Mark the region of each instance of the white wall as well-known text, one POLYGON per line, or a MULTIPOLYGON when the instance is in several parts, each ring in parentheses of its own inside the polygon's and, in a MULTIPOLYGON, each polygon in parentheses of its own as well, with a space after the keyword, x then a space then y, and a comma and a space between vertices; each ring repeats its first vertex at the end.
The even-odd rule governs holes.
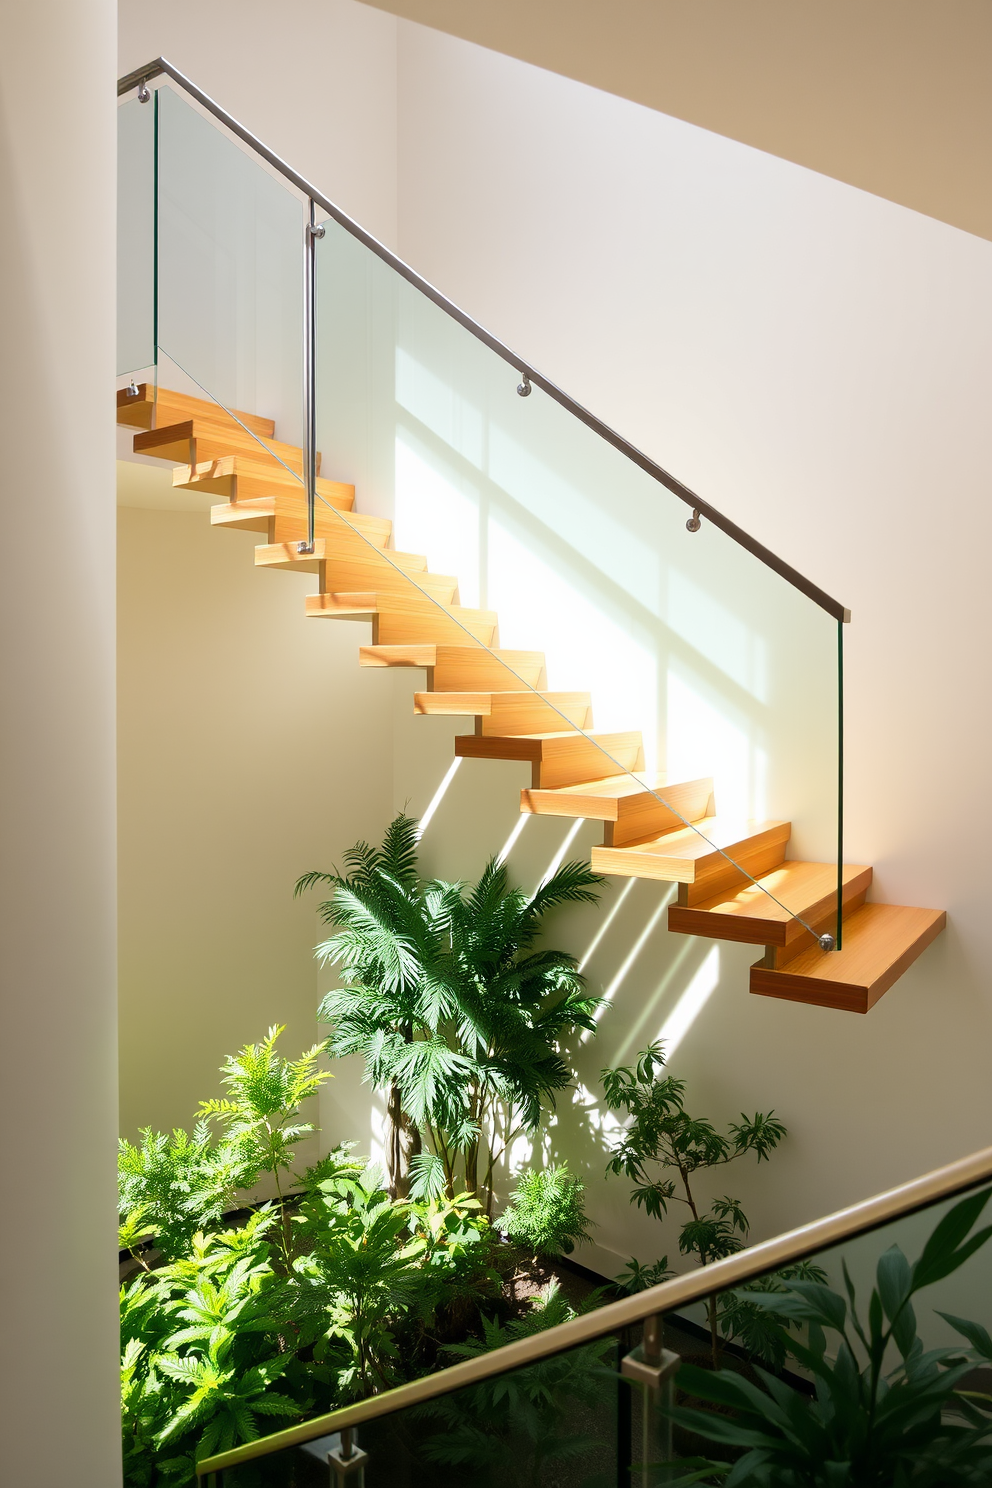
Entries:
POLYGON ((0 1414, 4 1482, 40 1488, 70 1479, 81 1488, 111 1488, 120 1481, 114 1162, 116 1115, 114 783, 114 582, 113 435, 107 395, 113 380, 114 159, 114 7, 106 0, 42 0, 36 5, 2 7, 0 30, 0 396, 7 432, 0 500, 10 559, 0 590, 2 733, 0 739, 0 955, 2 959, 3 1031, 0 1041, 0 1122, 5 1148, 0 1264, 4 1281, 0 1414))
MULTIPOLYGON (((847 634, 847 860, 875 864, 875 898, 948 908, 949 930, 866 1018, 747 996, 748 950, 667 936, 662 918, 628 971, 583 1066, 587 1072, 656 1035, 687 988, 716 983, 672 1060, 699 1105, 720 1117, 773 1105, 793 1131, 787 1148, 761 1171, 726 1177, 726 1187, 747 1197, 759 1235, 806 1219, 989 1142, 991 1112, 986 1080, 992 948, 984 857, 992 797, 983 763, 989 718, 981 662, 990 632, 987 582, 992 245, 801 168, 570 81, 405 22, 399 26, 400 254, 489 328, 854 612, 847 634)), ((438 857, 478 863, 496 836, 469 844, 497 793, 489 774, 486 802, 466 790, 427 835, 438 857)), ((588 968, 595 983, 607 987, 660 902, 660 890, 638 883, 588 968)), ((635 1233, 625 1213, 597 1202, 603 1243, 624 1252, 635 1233)), ((532 824, 509 860, 525 873, 540 863, 532 824)), ((599 1153, 577 1129, 562 1145, 598 1167, 599 1153)), ((507 827, 517 779, 505 783, 507 827)))
MULTIPOLYGON (((854 610, 847 636, 847 859, 876 865, 876 898, 948 908, 949 930, 867 1018, 747 996, 748 949, 667 935, 662 890, 645 882, 607 891, 603 909, 619 908, 599 942, 604 911, 575 913, 555 927, 555 939, 585 957, 591 984, 612 999, 598 1038, 582 1046, 578 1067, 589 1096, 558 1116, 545 1140, 589 1173, 601 1266, 635 1249, 643 1258, 676 1245, 622 1203, 622 1185, 599 1186, 604 1144, 594 1100, 599 1068, 665 1032, 681 1031, 672 1066, 689 1079, 693 1103, 719 1119, 774 1105, 793 1135, 773 1162, 718 1184, 745 1197, 757 1237, 809 1218, 988 1142, 989 1104, 984 1081, 989 947, 982 857, 990 807, 980 747, 987 721, 979 658, 990 624, 982 567, 987 540, 990 244, 843 185, 630 103, 402 21, 387 35, 362 28, 394 22, 343 0, 322 19, 301 9, 302 32, 318 55, 340 38, 336 69, 388 89, 396 58, 398 158, 382 130, 367 143, 339 119, 315 140, 313 96, 297 89, 293 51, 279 36, 262 84, 258 28, 230 28, 228 7, 213 7, 207 25, 183 5, 158 18, 132 3, 123 8, 122 68, 161 49, 305 170, 380 234, 395 219, 399 252, 485 324, 726 513, 854 610), (388 216, 398 179, 398 217, 388 216)), ((465 762, 453 777, 424 838, 424 865, 449 877, 473 873, 514 831, 523 767, 465 762)), ((423 811, 451 766, 451 722, 411 718, 412 677, 377 675, 373 687, 395 707, 393 806, 423 811)), ((813 746, 772 753, 774 802, 818 853, 829 850, 807 782, 826 780, 813 746)), ((432 536, 414 511, 402 545, 439 544, 435 565, 471 583, 500 577, 454 527, 432 536)), ((509 857, 514 873, 534 882, 561 847, 569 824, 531 819, 509 857)), ((830 667, 819 656, 772 711, 816 716, 815 740, 829 711, 830 667)), ((525 594, 500 599, 505 618, 551 652, 560 632, 525 594)), ((367 446, 353 451, 360 506, 387 510, 395 493, 367 446)), ((543 581, 575 577, 566 529, 546 554, 543 581)), ((751 619, 749 584, 733 581, 724 594, 733 617, 751 619)), ((592 576, 588 636, 605 606, 602 578, 592 576)), ((636 510, 608 489, 603 504, 623 525, 636 510)), ((592 825, 580 827, 569 851, 579 854, 598 838, 592 825)), ((590 669, 594 691, 607 682, 603 665, 590 669)), ((576 521, 560 496, 554 520, 576 521)), ((639 562, 645 543, 627 538, 639 562)))
POLYGON ((120 0, 118 68, 121 76, 161 54, 300 173, 391 246, 395 243, 396 207, 395 157, 396 151, 395 18, 348 0, 300 0, 277 9, 265 0, 247 0, 237 5, 214 0, 207 6, 195 0, 171 0, 167 7, 148 0, 120 0))

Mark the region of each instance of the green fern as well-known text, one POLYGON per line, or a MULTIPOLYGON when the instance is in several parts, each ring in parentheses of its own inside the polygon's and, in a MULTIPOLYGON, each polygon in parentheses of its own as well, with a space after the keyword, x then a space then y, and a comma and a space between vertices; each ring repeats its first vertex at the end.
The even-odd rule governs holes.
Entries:
POLYGON ((552 1257, 571 1254, 577 1242, 589 1239, 589 1225, 584 1208, 584 1183, 571 1173, 566 1162, 542 1170, 528 1169, 521 1173, 508 1205, 498 1221, 498 1228, 510 1239, 529 1248, 534 1254, 552 1257))

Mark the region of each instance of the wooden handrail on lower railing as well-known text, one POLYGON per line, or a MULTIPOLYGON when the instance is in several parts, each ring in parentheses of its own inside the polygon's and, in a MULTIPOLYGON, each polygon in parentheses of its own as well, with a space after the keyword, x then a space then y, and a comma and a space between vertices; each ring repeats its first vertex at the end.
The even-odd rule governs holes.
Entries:
POLYGON ((239 1447, 199 1462, 196 1476, 203 1477, 405 1409, 533 1363, 643 1321, 647 1317, 668 1312, 750 1280, 865 1233, 992 1179, 992 1148, 987 1148, 900 1186, 695 1271, 670 1280, 540 1333, 239 1447))

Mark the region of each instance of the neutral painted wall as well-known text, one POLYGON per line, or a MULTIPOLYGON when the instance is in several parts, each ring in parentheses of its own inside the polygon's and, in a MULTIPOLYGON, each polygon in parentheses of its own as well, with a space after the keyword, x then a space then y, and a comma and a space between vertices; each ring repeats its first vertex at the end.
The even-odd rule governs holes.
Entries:
POLYGON ((114 782, 114 627, 113 432, 106 399, 113 375, 114 160, 114 6, 107 0, 44 0, 0 9, 0 393, 8 433, 0 492, 5 537, 22 558, 11 562, 0 589, 2 732, 0 739, 0 935, 4 1030, 0 1043, 0 1121, 5 1139, 5 1201, 0 1230, 4 1346, 0 1371, 0 1434, 5 1482, 46 1488, 69 1477, 81 1488, 108 1488, 120 1481, 114 1175, 116 1116, 114 782))
POLYGON ((396 154, 395 19, 346 0, 298 0, 276 9, 266 0, 249 0, 237 5, 221 0, 204 5, 194 0, 171 0, 167 7, 150 0, 120 0, 118 72, 121 76, 161 54, 292 166, 388 244, 396 240, 396 154))
MULTIPOLYGON (((578 1058, 584 1092, 551 1123, 543 1141, 589 1174, 598 1245, 589 1258, 607 1268, 621 1255, 676 1248, 622 1202, 622 1186, 601 1186, 605 1121, 595 1102, 599 1069, 664 1031, 696 1104, 719 1119, 774 1105, 793 1134, 771 1166, 727 1176, 723 1187, 744 1196, 759 1236, 809 1218, 987 1142, 989 1110, 984 1073, 989 1010, 983 972, 990 954, 981 855, 990 812, 980 749, 988 717, 965 636, 978 648, 990 628, 981 560, 986 545, 989 245, 846 186, 649 110, 407 23, 398 24, 399 251, 504 339, 853 610, 848 650, 848 860, 875 863, 877 898, 948 907, 950 930, 866 1019, 747 997, 749 950, 666 935, 663 893, 645 882, 604 896, 604 911, 578 911, 555 926, 555 940, 573 949, 612 1006, 578 1058)), ((448 780, 454 724, 411 717, 415 678, 378 674, 362 683, 362 707, 393 709, 393 801, 368 800, 368 832, 394 808, 437 806, 423 841, 424 865, 450 878, 472 873, 515 832, 522 766, 465 763, 448 780)), ((409 503, 395 511, 440 567, 469 583, 492 577, 456 521, 427 526, 409 503)), ((509 853, 514 874, 533 883, 563 848, 567 825, 531 819, 509 853)), ((326 1136, 374 1130, 375 1116, 343 1079, 324 1102, 326 1136)), ((355 453, 360 507, 388 507, 395 493, 368 449, 355 453)), ((267 79, 286 137, 311 106, 293 95, 284 66, 267 79)), ((801 794, 801 771, 776 805, 808 833, 816 805, 801 794)), ((554 647, 556 616, 533 604, 529 643, 554 647)), ((369 192, 389 193, 374 171, 393 169, 387 149, 363 161, 369 192)), ((574 558, 551 548, 542 580, 572 578, 574 558)), ((572 537, 577 510, 555 491, 549 513, 572 537)), ((726 591, 734 619, 749 621, 747 589, 726 591)), ((567 850, 579 854, 597 838, 595 828, 581 826, 567 850)), ((264 135, 253 94, 240 111, 264 135)), ((334 686, 353 684, 346 652, 334 686)), ((633 512, 612 494, 615 515, 629 521, 633 512)), ((174 32, 192 55, 196 31, 174 32)), ((593 623, 604 587, 591 583, 593 623)), ((808 672, 798 683, 821 706, 808 672)), ((267 585, 299 582, 265 574, 267 585)))
MULTIPOLYGON (((292 1057, 317 1041, 314 899, 294 900, 293 885, 304 871, 331 868, 353 841, 380 833, 388 820, 392 759, 390 702, 357 665, 358 626, 320 625, 304 616, 307 577, 254 568, 254 534, 211 528, 206 512, 162 510, 164 479, 150 467, 123 465, 119 518, 119 677, 121 1130, 132 1139, 140 1126, 189 1125, 199 1100, 222 1092, 217 1071, 223 1057, 278 1023, 287 1025, 279 1047, 292 1057)), ((328 1143, 364 1132, 368 1118, 353 1118, 348 1078, 329 1092, 328 1143)))
MULTIPOLYGON (((726 1181, 746 1197, 761 1235, 806 1219, 988 1142, 989 924, 984 849, 992 802, 983 764, 990 716, 980 661, 990 633, 989 592, 983 576, 989 535, 988 419, 992 249, 986 242, 813 173, 638 106, 408 23, 400 27, 400 253, 466 309, 725 512, 853 609, 847 643, 847 859, 876 865, 875 898, 948 908, 949 931, 866 1018, 747 997, 747 950, 668 936, 662 921, 640 942, 660 903, 660 891, 638 883, 588 965, 604 989, 625 970, 598 1040, 582 1055, 583 1076, 662 1030, 677 1007, 699 1006, 674 1059, 698 1103, 719 1117, 773 1105, 794 1131, 788 1147, 770 1166, 726 1181)), ((463 765, 424 839, 436 860, 473 868, 511 826, 519 771, 509 764, 500 801, 490 773, 483 799, 463 765)), ((537 822, 527 827, 510 859, 524 876, 544 866, 553 848, 550 826, 537 849, 537 822)), ((634 1233, 623 1211, 596 1198, 601 1242, 622 1252, 634 1233)), ((575 1126, 561 1147, 599 1167, 597 1146, 575 1126)), ((413 798, 427 800, 448 756, 439 744, 413 798)), ((397 800, 410 791, 401 748, 397 800)), ((746 619, 746 593, 727 597, 746 619)), ((401 726, 444 730, 433 720, 401 726)))
POLYGON ((611 0, 512 0, 466 5, 460 0, 367 0, 379 8, 608 91, 824 173, 983 236, 992 238, 992 206, 986 186, 992 164, 992 102, 987 85, 992 13, 984 0, 946 0, 938 7, 926 0, 834 0, 830 5, 795 4, 793 0, 611 0))

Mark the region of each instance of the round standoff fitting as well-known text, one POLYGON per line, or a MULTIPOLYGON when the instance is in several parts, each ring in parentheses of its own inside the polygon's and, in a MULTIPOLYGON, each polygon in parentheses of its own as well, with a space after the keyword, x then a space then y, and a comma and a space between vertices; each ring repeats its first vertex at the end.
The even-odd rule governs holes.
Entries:
POLYGON ((829 934, 824 934, 818 938, 819 947, 826 952, 835 950, 835 938, 829 934))

